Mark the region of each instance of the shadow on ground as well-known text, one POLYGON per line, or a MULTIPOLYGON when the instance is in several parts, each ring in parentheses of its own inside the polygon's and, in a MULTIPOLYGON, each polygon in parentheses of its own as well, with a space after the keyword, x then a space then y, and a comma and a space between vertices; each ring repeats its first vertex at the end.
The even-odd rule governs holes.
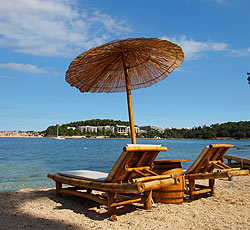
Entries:
MULTIPOLYGON (((77 197, 66 195, 59 197, 55 195, 55 189, 49 190, 23 190, 15 192, 0 193, 0 229, 5 230, 22 229, 29 230, 38 229, 45 230, 55 229, 59 230, 70 229, 79 229, 79 225, 70 223, 64 220, 64 216, 57 217, 61 210, 69 210, 76 214, 79 214, 88 218, 95 221, 101 221, 108 218, 106 207, 98 204, 92 201, 77 197)), ((117 210, 117 215, 121 216, 125 214, 143 208, 140 206, 128 205, 117 210)), ((80 215, 76 215, 77 219, 80 215)))

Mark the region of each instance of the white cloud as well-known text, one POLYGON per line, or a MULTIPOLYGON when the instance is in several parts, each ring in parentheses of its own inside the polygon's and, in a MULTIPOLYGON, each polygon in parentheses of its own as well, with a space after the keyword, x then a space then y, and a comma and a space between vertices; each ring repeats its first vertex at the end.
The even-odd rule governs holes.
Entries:
POLYGON ((7 63, 5 64, 0 64, 0 70, 1 68, 4 69, 8 69, 15 70, 28 73, 33 74, 46 74, 48 73, 47 70, 40 68, 37 67, 37 66, 29 64, 15 63, 7 63))
POLYGON ((237 56, 250 56, 250 46, 249 48, 236 50, 231 50, 230 53, 231 55, 239 57, 237 56))
POLYGON ((95 10, 93 14, 93 16, 90 20, 93 22, 99 23, 101 22, 103 24, 107 31, 114 33, 119 33, 123 31, 125 31, 129 32, 130 30, 130 29, 123 26, 123 24, 126 22, 120 21, 118 22, 110 16, 102 13, 98 10, 95 10))
POLYGON ((190 39, 189 40, 183 35, 178 39, 175 37, 169 37, 165 36, 160 39, 165 39, 177 44, 181 46, 183 50, 185 57, 186 60, 194 60, 199 58, 205 55, 207 52, 212 51, 218 52, 219 51, 227 51, 227 44, 222 42, 201 42, 190 39))
POLYGON ((111 16, 104 14, 99 11, 82 9, 77 8, 77 1, 55 0, 0 0, 0 46, 6 47, 10 47, 18 52, 44 56, 69 56, 74 55, 80 51, 102 43, 108 39, 113 34, 119 34, 123 32, 128 32, 131 30, 125 24, 124 22, 115 20, 111 16))

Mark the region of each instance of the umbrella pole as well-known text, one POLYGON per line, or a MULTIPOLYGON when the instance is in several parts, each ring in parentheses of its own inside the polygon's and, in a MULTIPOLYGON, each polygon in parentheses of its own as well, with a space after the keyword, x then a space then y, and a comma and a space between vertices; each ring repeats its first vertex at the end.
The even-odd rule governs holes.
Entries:
POLYGON ((128 71, 129 70, 125 69, 126 86, 127 92, 127 96, 128 110, 129 114, 130 128, 131 138, 132 144, 136 144, 136 137, 134 125, 133 111, 132 106, 132 101, 131 88, 130 81, 128 75, 128 71))
POLYGON ((133 111, 132 107, 132 103, 131 86, 130 81, 128 73, 128 69, 125 62, 124 56, 123 52, 121 56, 122 57, 122 61, 124 69, 125 78, 126 82, 127 99, 128 109, 129 117, 130 127, 130 131, 132 144, 136 144, 136 137, 134 125, 133 111))

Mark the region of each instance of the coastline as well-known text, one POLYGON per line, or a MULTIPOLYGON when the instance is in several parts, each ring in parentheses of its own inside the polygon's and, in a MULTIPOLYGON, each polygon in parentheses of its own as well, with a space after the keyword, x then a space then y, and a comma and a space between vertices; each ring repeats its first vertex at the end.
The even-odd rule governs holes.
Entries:
POLYGON ((44 138, 46 137, 38 136, 0 136, 0 138, 44 138))
POLYGON ((215 229, 230 229, 237 230, 250 229, 250 192, 249 190, 250 176, 236 177, 231 181, 224 179, 216 180, 216 195, 202 198, 190 202, 186 201, 182 204, 163 204, 157 203, 153 209, 148 211, 144 210, 140 204, 128 206, 124 209, 118 209, 118 219, 115 223, 107 219, 107 210, 103 206, 91 201, 75 197, 68 196, 56 197, 54 189, 41 189, 37 190, 25 189, 13 192, 2 192, 0 198, 0 215, 1 229, 6 230, 17 229, 24 229, 28 230, 39 229, 50 230, 54 229, 63 230, 70 229, 74 230, 87 229, 116 229, 120 230, 125 229, 170 229, 174 230, 187 229, 210 230, 215 229))
MULTIPOLYGON (((153 140, 179 140, 177 139, 184 140, 250 140, 250 138, 245 138, 237 139, 228 137, 226 138, 214 138, 210 139, 198 138, 135 138, 137 139, 148 140, 152 139, 153 140)), ((104 137, 94 136, 90 137, 80 136, 59 136, 65 139, 119 139, 126 139, 130 140, 132 138, 118 137, 117 138, 111 137, 104 137)), ((34 136, 0 136, 1 139, 1 137, 4 138, 44 138, 53 139, 53 137, 34 136)))

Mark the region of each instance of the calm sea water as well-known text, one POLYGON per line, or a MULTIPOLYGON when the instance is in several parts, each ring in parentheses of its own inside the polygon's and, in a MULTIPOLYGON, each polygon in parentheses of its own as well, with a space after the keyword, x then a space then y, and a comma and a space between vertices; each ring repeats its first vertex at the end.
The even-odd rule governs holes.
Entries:
MULTIPOLYGON (((96 170, 104 172, 108 172, 120 154, 123 147, 131 141, 127 139, 72 139, 58 140, 43 138, 39 139, 33 138, 0 138, 0 191, 7 191, 16 190, 24 188, 31 188, 35 189, 40 188, 54 187, 54 182, 46 178, 49 172, 53 173, 64 170, 74 170, 81 169, 96 170)), ((187 169, 205 146, 209 144, 224 143, 235 145, 235 148, 229 150, 228 154, 249 158, 250 160, 250 140, 238 140, 234 141, 222 140, 220 141, 216 140, 137 140, 137 144, 159 144, 168 147, 168 151, 160 153, 157 159, 191 159, 191 163, 184 163, 182 168, 187 169)))

